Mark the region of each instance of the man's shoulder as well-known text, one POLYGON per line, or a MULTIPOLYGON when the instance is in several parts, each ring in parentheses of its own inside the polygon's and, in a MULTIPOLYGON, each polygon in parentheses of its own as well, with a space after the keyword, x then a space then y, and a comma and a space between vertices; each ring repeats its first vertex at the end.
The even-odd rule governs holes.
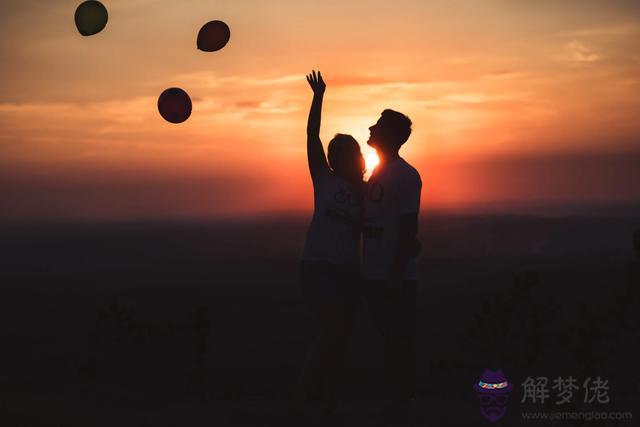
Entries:
POLYGON ((399 170, 401 175, 407 179, 421 183, 421 178, 419 173, 415 167, 408 163, 405 159, 401 158, 399 164, 399 170))
POLYGON ((421 185, 421 178, 419 172, 411 165, 402 158, 398 158, 398 159, 387 165, 384 168, 375 170, 371 177, 370 182, 376 181, 395 182, 401 183, 414 182, 421 185))

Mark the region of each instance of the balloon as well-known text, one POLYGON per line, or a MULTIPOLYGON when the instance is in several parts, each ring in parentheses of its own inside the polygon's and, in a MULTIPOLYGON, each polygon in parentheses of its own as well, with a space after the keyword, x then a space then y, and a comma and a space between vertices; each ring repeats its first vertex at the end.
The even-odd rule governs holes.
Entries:
POLYGON ((185 121, 190 117, 192 109, 192 104, 189 95, 183 90, 179 88, 169 88, 162 92, 158 100, 158 109, 162 117, 169 122, 174 123, 181 123, 185 121))
POLYGON ((200 30, 197 39, 197 48, 206 52, 212 52, 220 50, 227 44, 230 39, 230 30, 226 23, 218 20, 207 22, 200 30))
POLYGON ((104 29, 108 20, 108 12, 104 5, 97 1, 93 0, 89 0, 80 4, 76 10, 75 15, 75 23, 78 30, 83 36, 90 36, 98 33, 104 29))

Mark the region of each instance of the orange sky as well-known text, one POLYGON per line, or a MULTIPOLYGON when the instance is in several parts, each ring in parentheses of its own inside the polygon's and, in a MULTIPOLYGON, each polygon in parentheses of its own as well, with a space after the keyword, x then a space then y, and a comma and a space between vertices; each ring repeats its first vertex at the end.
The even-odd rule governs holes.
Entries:
POLYGON ((311 94, 303 75, 313 68, 322 70, 328 85, 321 135, 325 143, 337 132, 353 134, 364 145, 370 127, 384 108, 398 109, 413 118, 415 132, 401 153, 423 176, 423 208, 472 205, 477 203, 626 201, 640 199, 640 3, 636 1, 541 0, 533 2, 500 0, 436 1, 417 0, 371 1, 233 0, 176 2, 167 0, 104 0, 111 16, 105 31, 93 37, 81 37, 72 22, 77 1, 44 2, 28 0, 0 5, 0 216, 30 218, 120 218, 223 215, 311 209, 311 190, 305 160, 305 125, 311 94), (193 115, 179 126, 164 122, 156 110, 157 95, 172 85, 184 88, 193 98, 193 115), (212 19, 225 20, 232 30, 231 42, 220 52, 202 53, 194 47, 199 26, 212 19))

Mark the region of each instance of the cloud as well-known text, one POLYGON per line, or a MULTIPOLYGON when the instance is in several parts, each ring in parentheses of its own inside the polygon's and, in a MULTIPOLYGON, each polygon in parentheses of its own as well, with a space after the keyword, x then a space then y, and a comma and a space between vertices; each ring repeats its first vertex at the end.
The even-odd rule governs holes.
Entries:
MULTIPOLYGON (((256 78, 237 75, 223 76, 219 76, 213 73, 206 71, 199 71, 183 74, 179 74, 174 77, 174 81, 178 81, 193 88, 201 88, 216 89, 222 87, 232 87, 234 86, 247 87, 280 86, 304 82, 304 75, 286 75, 267 78, 256 78)), ((155 81, 151 84, 156 84, 159 82, 155 81)))
POLYGON ((559 33, 559 36, 573 39, 578 38, 597 38, 624 37, 638 33, 640 29, 637 23, 623 23, 623 24, 607 26, 600 26, 567 31, 559 33))
POLYGON ((572 62, 579 63, 589 63, 593 62, 598 61, 601 57, 595 50, 585 45, 584 43, 577 40, 573 40, 566 44, 564 49, 566 54, 565 58, 572 62))
POLYGON ((500 101, 505 101, 518 99, 522 99, 530 95, 530 93, 504 93, 498 94, 476 93, 473 92, 469 93, 456 93, 445 96, 440 99, 451 104, 485 104, 500 101))

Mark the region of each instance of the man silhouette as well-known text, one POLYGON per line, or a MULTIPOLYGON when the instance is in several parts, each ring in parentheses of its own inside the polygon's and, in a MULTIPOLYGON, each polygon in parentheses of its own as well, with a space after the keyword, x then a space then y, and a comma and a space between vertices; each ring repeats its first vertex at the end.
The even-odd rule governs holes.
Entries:
POLYGON ((365 200, 365 217, 363 235, 363 256, 364 294, 374 324, 384 338, 385 375, 387 396, 391 403, 390 408, 400 408, 410 400, 415 391, 416 289, 416 252, 415 248, 422 182, 419 173, 399 155, 400 147, 410 138, 412 122, 408 117, 394 110, 385 109, 376 123, 370 127, 370 137, 367 143, 377 151, 380 161, 368 182, 367 196, 365 200))

